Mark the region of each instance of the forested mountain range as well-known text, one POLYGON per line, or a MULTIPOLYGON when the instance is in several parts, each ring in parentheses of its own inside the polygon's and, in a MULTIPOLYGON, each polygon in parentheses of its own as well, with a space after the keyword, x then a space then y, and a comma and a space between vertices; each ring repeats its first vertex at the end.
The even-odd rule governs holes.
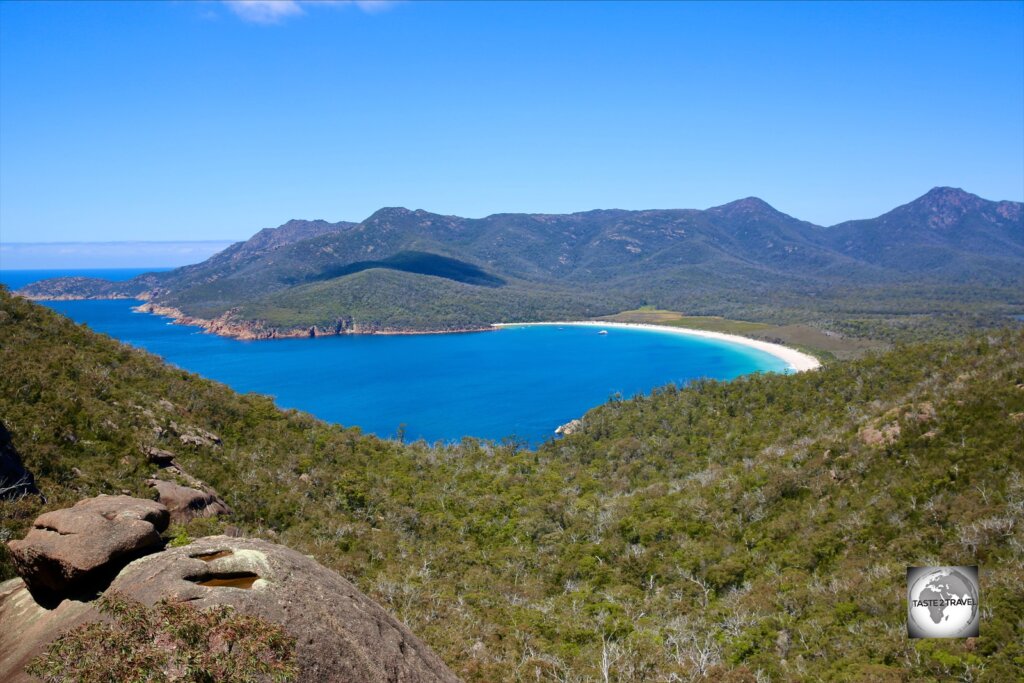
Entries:
POLYGON ((1024 219, 1021 202, 989 201, 955 188, 936 188, 919 198, 876 218, 822 227, 783 214, 758 198, 747 198, 705 210, 599 210, 568 214, 497 214, 476 220, 401 208, 383 208, 360 223, 293 220, 232 246, 204 262, 163 273, 150 273, 123 283, 81 279, 48 280, 26 288, 21 293, 32 298, 142 297, 180 317, 216 322, 215 331, 253 336, 393 330, 441 330, 479 328, 494 322, 596 316, 645 305, 697 313, 737 315, 776 322, 850 312, 865 305, 878 310, 922 312, 948 305, 950 300, 1016 306, 1024 285, 1024 219), (950 296, 951 289, 970 290, 961 296, 950 296))

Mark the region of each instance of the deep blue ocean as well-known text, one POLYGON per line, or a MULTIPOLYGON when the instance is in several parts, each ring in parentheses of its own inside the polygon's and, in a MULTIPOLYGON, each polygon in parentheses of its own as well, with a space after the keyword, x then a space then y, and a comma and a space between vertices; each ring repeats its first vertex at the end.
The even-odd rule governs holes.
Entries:
MULTIPOLYGON (((172 324, 167 318, 132 312, 133 301, 47 301, 50 307, 96 330, 156 354, 180 367, 224 383, 239 391, 272 395, 280 407, 303 409, 323 419, 387 437, 395 436, 402 427, 407 439, 455 441, 466 435, 497 440, 512 436, 535 445, 552 436, 554 429, 616 395, 627 397, 670 383, 683 383, 698 377, 726 379, 758 371, 785 371, 786 363, 764 352, 729 343, 656 331, 610 328, 604 336, 596 328, 567 326, 512 327, 490 332, 440 335, 350 336, 243 342, 203 333, 199 328, 172 324)), ((0 271, 0 282, 16 288, 35 280, 60 274, 125 279, 146 271, 121 269, 114 271, 0 271)))

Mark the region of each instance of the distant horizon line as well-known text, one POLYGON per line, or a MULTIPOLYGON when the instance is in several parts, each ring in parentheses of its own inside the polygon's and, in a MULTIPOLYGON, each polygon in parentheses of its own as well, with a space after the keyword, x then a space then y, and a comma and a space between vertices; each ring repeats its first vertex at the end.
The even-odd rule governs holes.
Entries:
POLYGON ((7 272, 19 270, 104 269, 125 268, 134 269, 145 268, 149 269, 172 268, 198 263, 245 239, 161 240, 105 240, 92 242, 79 240, 16 242, 0 241, 0 269, 7 272))
POLYGON ((44 241, 26 242, 20 242, 0 240, 0 246, 11 245, 25 246, 46 245, 75 245, 82 244, 97 245, 130 244, 216 244, 226 242, 235 242, 240 240, 233 238, 224 238, 222 239, 213 239, 197 240, 193 239, 173 240, 103 240, 99 241, 77 240, 44 241))

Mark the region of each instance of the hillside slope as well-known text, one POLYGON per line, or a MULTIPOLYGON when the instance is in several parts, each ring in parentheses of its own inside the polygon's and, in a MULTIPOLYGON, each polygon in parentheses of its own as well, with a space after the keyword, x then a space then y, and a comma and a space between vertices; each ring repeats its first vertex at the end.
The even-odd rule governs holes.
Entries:
MULTIPOLYGON (((37 305, 0 292, 0 414, 51 508, 106 491, 150 495, 142 482, 150 472, 142 447, 170 449, 185 468, 216 487, 236 513, 227 523, 306 552, 343 574, 405 622, 466 680, 602 680, 602 661, 611 680, 754 680, 758 671, 776 680, 1016 680, 1024 668, 1024 333, 1007 331, 960 341, 917 345, 795 376, 758 375, 728 383, 708 382, 602 406, 585 415, 583 431, 529 452, 513 442, 432 446, 384 441, 275 407, 268 398, 236 393, 84 329, 37 305), (904 628, 904 576, 907 565, 979 564, 982 572, 983 635, 974 641, 907 640, 904 628), (179 438, 197 429, 214 432, 222 442, 197 443, 179 438)), ((0 504, 0 538, 15 538, 43 507, 35 496, 0 504)), ((180 534, 202 535, 220 530, 221 521, 196 520, 180 534)), ((0 579, 12 575, 5 553, 0 549, 0 579)))
MULTIPOLYGON (((852 318, 866 303, 873 314, 934 314, 950 307, 949 288, 965 289, 993 318, 1014 311, 1024 290, 1024 219, 1019 202, 990 202, 961 190, 939 188, 878 218, 823 228, 785 215, 755 197, 704 210, 602 210, 568 214, 498 214, 474 220, 400 208, 383 208, 359 224, 292 221, 275 230, 265 230, 200 264, 164 273, 147 274, 124 283, 64 279, 33 284, 21 292, 32 298, 136 296, 199 320, 220 319, 219 331, 241 329, 267 335, 316 327, 322 331, 445 330, 457 319, 459 327, 485 327, 493 322, 605 315, 645 305, 697 314, 713 314, 783 323, 852 318), (363 286, 359 274, 371 269, 407 273, 407 288, 400 299, 389 299, 363 286)), ((957 312, 978 314, 977 306, 957 312)))
POLYGON ((935 188, 922 197, 874 219, 845 222, 823 232, 823 243, 843 254, 877 266, 946 278, 972 279, 987 278, 1009 282, 1015 281, 1024 255, 1024 216, 1019 202, 991 202, 954 188, 935 188))

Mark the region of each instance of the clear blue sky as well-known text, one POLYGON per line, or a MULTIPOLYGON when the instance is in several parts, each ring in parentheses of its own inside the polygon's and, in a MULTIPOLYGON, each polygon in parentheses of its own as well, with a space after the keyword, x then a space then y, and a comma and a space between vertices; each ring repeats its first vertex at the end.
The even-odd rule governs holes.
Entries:
POLYGON ((798 217, 824 224, 879 214, 938 185, 954 185, 992 199, 1024 199, 1024 3, 686 4, 405 2, 384 7, 355 3, 243 7, 217 2, 0 3, 0 242, 236 239, 296 217, 359 220, 385 205, 472 216, 501 212, 566 212, 596 208, 703 208, 753 194, 798 217))

